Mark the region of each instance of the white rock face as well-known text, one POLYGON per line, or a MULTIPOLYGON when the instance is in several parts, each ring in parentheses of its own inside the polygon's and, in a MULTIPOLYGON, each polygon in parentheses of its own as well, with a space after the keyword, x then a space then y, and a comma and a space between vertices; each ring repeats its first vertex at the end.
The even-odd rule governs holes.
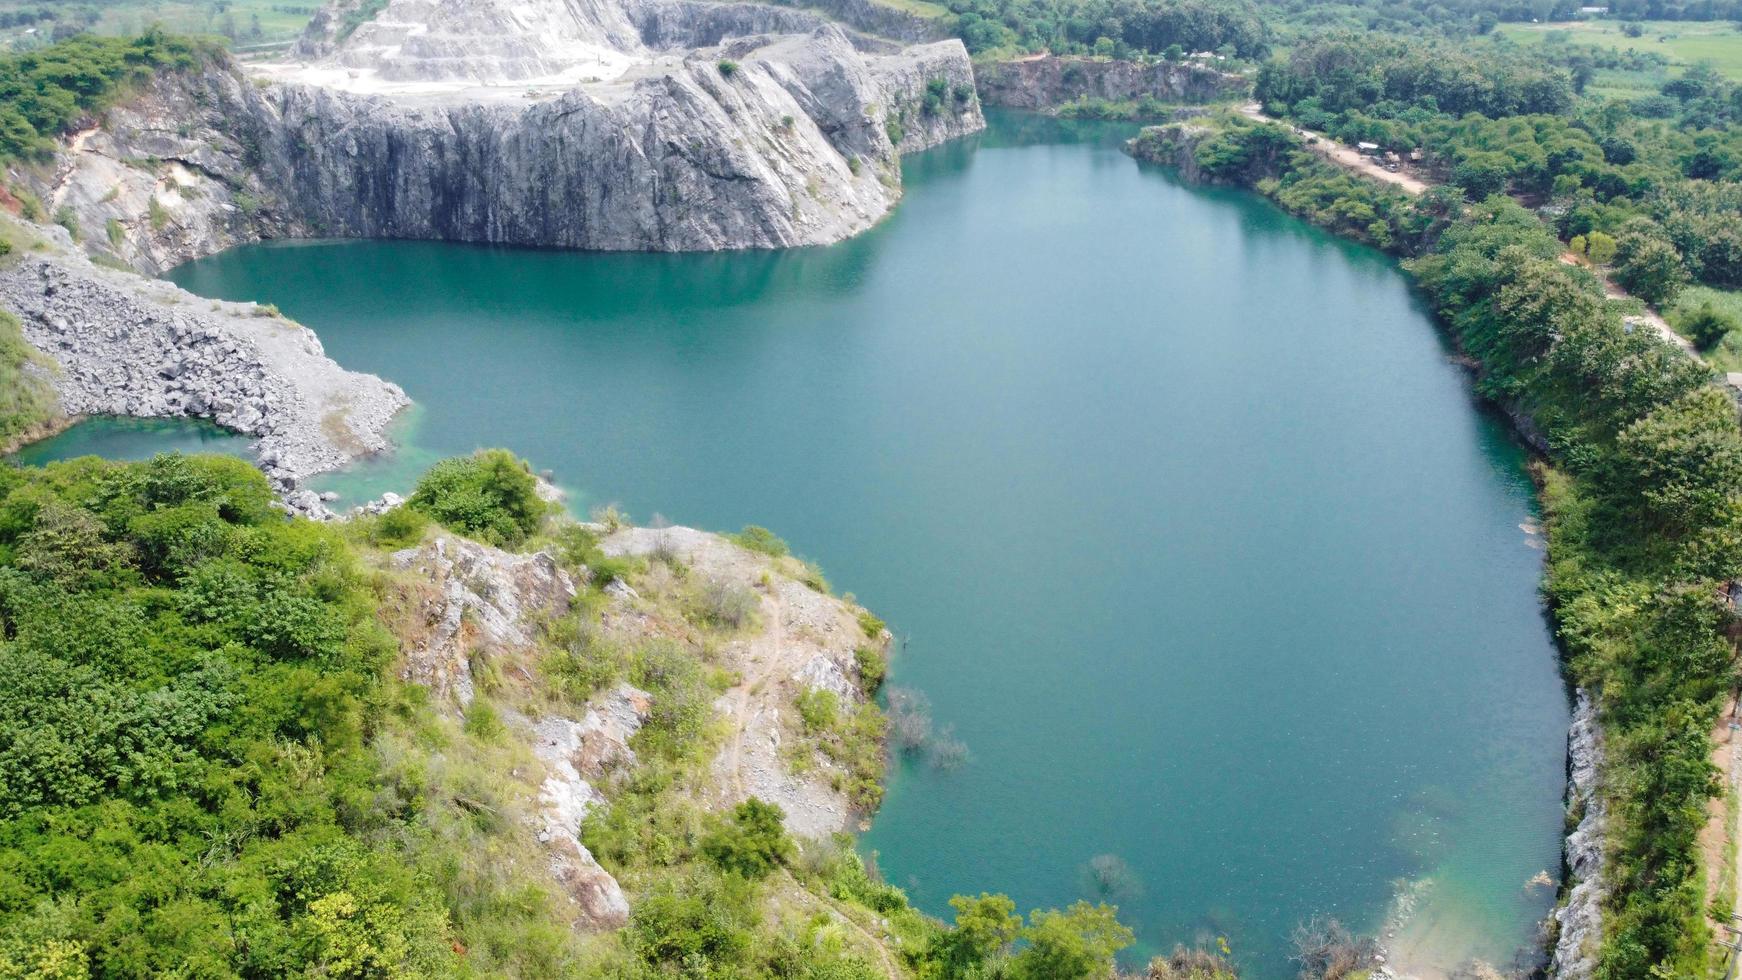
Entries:
POLYGON ((422 609, 426 629, 406 651, 405 678, 429 688, 438 698, 451 698, 462 708, 469 707, 475 693, 468 659, 474 645, 498 647, 525 647, 535 640, 530 631, 540 617, 564 613, 578 590, 568 574, 545 552, 519 556, 464 539, 442 537, 426 545, 394 554, 394 567, 414 570, 430 580, 438 592, 422 609))
POLYGON ((579 838, 581 822, 593 807, 604 804, 606 799, 588 782, 587 773, 598 774, 606 759, 613 765, 634 765, 634 754, 627 743, 647 717, 650 695, 623 683, 605 697, 602 704, 590 708, 581 722, 557 716, 544 717, 534 728, 533 750, 548 772, 538 792, 545 822, 538 835, 550 852, 550 872, 595 928, 617 928, 627 923, 630 906, 617 880, 600 866, 579 838))
POLYGON ((15 175, 56 208, 69 207, 85 231, 84 245, 150 272, 259 237, 331 236, 435 239, 611 250, 700 250, 785 247, 835 242, 872 226, 900 197, 900 154, 983 129, 970 61, 958 40, 902 46, 853 33, 811 12, 766 4, 639 0, 396 0, 346 34, 357 0, 341 0, 318 15, 300 47, 302 61, 244 67, 226 63, 158 79, 139 97, 108 112, 104 127, 69 139, 53 172, 15 175))
POLYGON ((1598 789, 1603 752, 1595 704, 1588 691, 1579 689, 1569 737, 1569 807, 1581 803, 1584 809, 1578 825, 1565 841, 1565 859, 1574 883, 1565 905, 1554 912, 1560 927, 1550 973, 1559 980, 1584 980, 1595 974, 1597 949, 1601 936, 1601 911, 1606 892, 1603 878, 1606 808, 1598 789))

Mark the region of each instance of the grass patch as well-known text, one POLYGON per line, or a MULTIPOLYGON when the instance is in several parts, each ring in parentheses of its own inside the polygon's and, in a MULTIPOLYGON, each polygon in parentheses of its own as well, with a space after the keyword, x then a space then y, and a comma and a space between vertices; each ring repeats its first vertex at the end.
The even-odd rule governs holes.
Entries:
POLYGON ((1619 19, 1537 24, 1507 23, 1495 27, 1495 33, 1527 46, 1549 43, 1551 35, 1574 43, 1660 54, 1681 65, 1689 65, 1703 60, 1712 62, 1718 70, 1733 81, 1742 81, 1742 30, 1732 21, 1643 21, 1644 32, 1638 39, 1625 36, 1619 19))
POLYGON ((0 446, 8 446, 26 433, 52 418, 56 412, 57 400, 47 376, 52 364, 25 341, 19 321, 10 313, 0 309, 0 446))

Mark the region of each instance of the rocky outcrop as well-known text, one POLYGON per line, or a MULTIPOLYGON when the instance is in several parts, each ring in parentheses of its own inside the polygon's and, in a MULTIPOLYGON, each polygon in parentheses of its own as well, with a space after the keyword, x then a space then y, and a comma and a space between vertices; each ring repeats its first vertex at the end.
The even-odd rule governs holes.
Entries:
POLYGON ((980 65, 978 80, 981 97, 989 105, 1044 111, 1085 98, 1121 102, 1151 99, 1166 103, 1200 104, 1245 96, 1251 80, 1193 62, 1142 62, 1081 57, 1047 56, 980 65))
POLYGON ((1197 147, 1216 132, 1213 127, 1200 123, 1182 121, 1144 128, 1137 137, 1127 141, 1125 150, 1138 160, 1176 170, 1184 180, 1194 183, 1205 183, 1205 177, 1198 164, 1196 154, 1197 147))
POLYGON ((439 537, 429 544, 395 553, 392 561, 395 568, 414 571, 434 589, 421 600, 416 629, 401 628, 405 679, 429 688, 439 701, 452 701, 463 711, 475 697, 469 657, 474 646, 524 648, 535 642, 534 627, 546 617, 566 612, 576 593, 576 585, 546 552, 517 556, 461 538, 439 537))
POLYGON ((1564 845, 1565 863, 1571 887, 1567 890, 1564 903, 1553 913, 1558 929, 1550 973, 1560 980, 1584 980, 1594 975, 1601 934, 1602 905, 1606 892, 1603 878, 1606 810, 1599 788, 1603 751, 1595 701, 1587 690, 1578 690, 1568 746, 1569 776, 1567 795, 1568 811, 1579 815, 1575 829, 1567 837, 1564 845))
POLYGON ((955 40, 906 48, 852 34, 809 11, 769 5, 671 0, 594 0, 590 3, 394 0, 366 18, 378 4, 339 5, 315 20, 300 50, 320 61, 244 68, 224 61, 156 79, 137 97, 108 112, 103 127, 71 138, 53 170, 14 173, 55 209, 67 208, 87 247, 149 272, 260 237, 334 236, 435 239, 610 250, 698 250, 787 247, 835 242, 875 224, 899 199, 899 155, 984 128, 966 50, 955 40))
MULTIPOLYGON (((711 802, 722 809, 750 797, 776 803, 785 811, 788 830, 800 836, 821 839, 854 827, 860 814, 847 795, 848 773, 821 753, 805 751, 806 766, 793 767, 793 751, 804 744, 796 700, 807 691, 826 690, 834 693, 845 711, 867 702, 855 651, 861 647, 887 648, 888 632, 867 638, 854 604, 813 588, 789 575, 784 564, 794 561, 750 552, 717 535, 682 527, 621 529, 601 541, 602 550, 611 555, 666 555, 687 569, 686 577, 756 592, 760 603, 758 628, 720 648, 721 665, 737 676, 737 682, 715 704, 732 731, 711 766, 717 783, 711 802)), ((623 617, 631 619, 639 605, 632 596, 620 595, 613 601, 623 617)))
POLYGON ((120 415, 140 417, 201 417, 254 437, 259 465, 300 511, 325 515, 314 495, 293 489, 302 479, 389 446, 384 429, 408 400, 401 389, 374 376, 345 371, 327 357, 313 332, 259 305, 204 300, 166 283, 95 266, 56 228, 57 238, 0 273, 0 305, 19 316, 26 340, 59 365, 54 380, 62 411, 70 415, 120 415))

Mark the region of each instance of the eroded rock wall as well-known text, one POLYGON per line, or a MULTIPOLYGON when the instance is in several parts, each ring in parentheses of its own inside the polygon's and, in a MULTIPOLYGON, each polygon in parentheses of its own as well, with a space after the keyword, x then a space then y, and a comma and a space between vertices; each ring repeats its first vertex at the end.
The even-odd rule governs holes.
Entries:
POLYGON ((1168 103, 1206 103, 1244 95, 1251 85, 1249 79, 1192 62, 1164 62, 1150 63, 1077 57, 1051 56, 980 65, 978 80, 980 93, 986 104, 1042 111, 1084 98, 1121 102, 1149 98, 1168 103))
POLYGON ((312 25, 306 47, 331 52, 321 65, 255 71, 226 62, 156 79, 137 97, 109 111, 102 126, 70 138, 55 165, 14 174, 55 212, 70 214, 86 248, 150 273, 257 238, 323 236, 434 239, 609 250, 700 250, 785 247, 835 242, 870 227, 900 199, 899 155, 983 129, 970 61, 958 40, 902 47, 853 35, 811 12, 770 5, 671 0, 598 0, 597 19, 539 46, 512 39, 465 44, 464 32, 482 28, 452 10, 475 11, 481 25, 508 8, 487 0, 472 5, 395 0, 379 17, 434 17, 422 33, 399 21, 369 21, 341 41, 333 23, 350 15, 340 6, 312 25), (575 84, 486 85, 542 71, 575 84), (563 60, 589 44, 599 62, 563 60), (451 69, 459 80, 415 81, 451 69))

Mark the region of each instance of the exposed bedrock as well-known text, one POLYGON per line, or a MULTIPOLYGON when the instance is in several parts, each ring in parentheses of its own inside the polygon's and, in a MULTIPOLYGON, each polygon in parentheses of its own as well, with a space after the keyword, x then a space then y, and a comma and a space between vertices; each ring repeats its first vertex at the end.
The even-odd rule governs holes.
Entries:
POLYGON ((339 40, 346 8, 330 10, 312 26, 303 48, 326 53, 316 62, 245 67, 227 63, 155 80, 140 96, 108 112, 102 127, 71 137, 55 167, 18 175, 54 208, 70 211, 89 251, 110 254, 147 273, 261 237, 334 236, 433 239, 611 250, 699 250, 784 247, 839 242, 878 221, 900 197, 900 154, 983 129, 971 63, 958 40, 906 46, 856 35, 810 11, 767 5, 668 0, 502 3, 497 0, 396 0, 339 40))
POLYGON ((980 65, 979 92, 987 104, 1040 111, 1085 98, 1122 102, 1149 98, 1168 103, 1203 103, 1244 95, 1251 85, 1248 79, 1193 62, 1163 62, 1148 64, 1124 60, 1050 56, 980 65))

